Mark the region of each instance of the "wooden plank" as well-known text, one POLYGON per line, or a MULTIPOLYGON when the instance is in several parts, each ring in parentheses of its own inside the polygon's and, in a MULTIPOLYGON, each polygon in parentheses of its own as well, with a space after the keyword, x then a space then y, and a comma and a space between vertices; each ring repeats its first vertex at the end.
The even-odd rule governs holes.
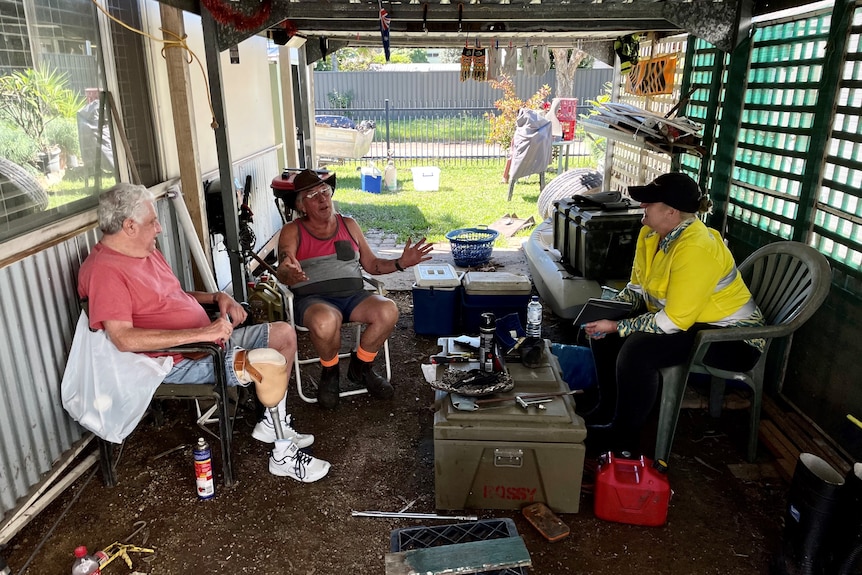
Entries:
POLYGON ((795 468, 795 463, 798 456, 798 451, 794 454, 792 450, 788 448, 780 433, 771 420, 762 420, 760 427, 760 438, 763 443, 773 454, 776 458, 776 462, 785 479, 791 481, 795 468))
POLYGON ((773 480, 783 478, 784 471, 780 470, 776 460, 775 462, 763 463, 728 464, 728 468, 733 475, 738 479, 745 481, 754 481, 773 480))
POLYGON ((522 537, 504 538, 462 543, 385 554, 385 575, 408 575, 467 574, 531 566, 530 557, 522 537))
MULTIPOLYGON (((788 432, 792 429, 794 433, 801 435, 804 443, 805 450, 822 458, 841 473, 845 474, 849 471, 850 465, 821 438, 820 434, 810 428, 799 414, 792 412, 786 414, 785 420, 788 422, 788 432)), ((800 446, 804 445, 800 442, 800 446)))

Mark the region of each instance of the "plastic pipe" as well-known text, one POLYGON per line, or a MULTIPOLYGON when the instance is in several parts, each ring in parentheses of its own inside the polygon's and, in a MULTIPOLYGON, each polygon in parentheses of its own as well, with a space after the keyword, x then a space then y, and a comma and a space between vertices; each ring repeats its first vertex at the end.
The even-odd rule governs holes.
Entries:
POLYGON ((167 195, 172 201, 181 226, 184 232, 193 257, 196 263, 206 290, 209 292, 215 292, 219 291, 212 271, 196 234, 196 232, 181 191, 179 187, 175 186, 170 186, 167 191, 167 195))

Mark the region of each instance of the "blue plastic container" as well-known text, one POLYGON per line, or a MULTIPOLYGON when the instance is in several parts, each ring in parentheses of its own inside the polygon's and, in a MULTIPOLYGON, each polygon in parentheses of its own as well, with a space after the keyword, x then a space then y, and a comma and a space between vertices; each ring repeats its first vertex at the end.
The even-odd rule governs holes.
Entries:
POLYGON ((382 176, 378 176, 367 174, 361 174, 361 187, 362 191, 372 193, 380 193, 382 186, 382 176))
POLYGON ((415 333, 420 335, 447 336, 459 335, 459 320, 461 287, 421 287, 414 283, 412 288, 414 327, 415 333))

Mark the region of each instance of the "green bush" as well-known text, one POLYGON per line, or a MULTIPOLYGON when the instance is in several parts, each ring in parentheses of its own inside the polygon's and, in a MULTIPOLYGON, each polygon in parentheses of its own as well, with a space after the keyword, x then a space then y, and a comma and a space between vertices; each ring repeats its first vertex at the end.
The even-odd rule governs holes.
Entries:
POLYGON ((0 157, 4 157, 17 164, 22 166, 29 167, 39 151, 39 147, 37 143, 19 128, 8 124, 4 122, 0 122, 0 157))
POLYGON ((80 156, 80 148, 78 135, 77 122, 73 119, 62 117, 55 119, 46 126, 45 133, 47 141, 57 145, 68 155, 80 156))

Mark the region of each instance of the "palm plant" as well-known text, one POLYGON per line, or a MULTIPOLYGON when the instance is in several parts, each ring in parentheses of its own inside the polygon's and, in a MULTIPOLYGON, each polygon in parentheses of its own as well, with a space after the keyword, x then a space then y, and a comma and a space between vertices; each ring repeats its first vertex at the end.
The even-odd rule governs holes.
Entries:
POLYGON ((59 118, 74 119, 76 113, 85 103, 84 99, 72 90, 68 89, 65 74, 42 68, 35 68, 15 71, 0 78, 0 119, 19 127, 38 145, 40 150, 47 152, 54 142, 48 141, 46 130, 50 123, 59 118))

